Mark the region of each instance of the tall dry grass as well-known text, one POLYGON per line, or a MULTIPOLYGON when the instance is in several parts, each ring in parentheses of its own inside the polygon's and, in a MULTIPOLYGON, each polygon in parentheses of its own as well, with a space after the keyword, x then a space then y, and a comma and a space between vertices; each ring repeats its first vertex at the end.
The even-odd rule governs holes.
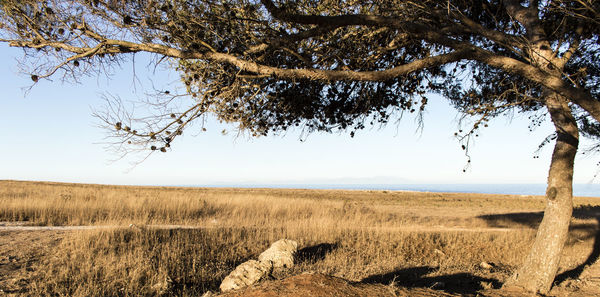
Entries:
MULTIPOLYGON (((377 191, 329 191, 307 190, 168 188, 162 187, 133 187, 0 181, 0 221, 24 221, 36 225, 82 225, 175 224, 199 226, 203 229, 171 230, 118 228, 99 231, 81 231, 69 233, 59 245, 48 251, 47 256, 37 267, 37 275, 31 282, 29 294, 33 296, 197 296, 209 290, 217 290, 221 280, 240 263, 256 257, 273 242, 282 238, 298 240, 301 249, 296 267, 283 274, 296 274, 305 271, 318 271, 356 281, 389 283, 393 280, 402 285, 411 285, 417 282, 442 280, 448 283, 457 282, 456 286, 477 286, 482 282, 498 283, 505 279, 522 260, 533 238, 535 224, 543 205, 542 197, 495 195, 422 193, 377 191), (518 228, 509 232, 489 231, 489 225, 518 228), (441 230, 431 231, 439 227, 469 227, 469 232, 441 230), (493 270, 484 270, 478 265, 483 261, 496 264, 493 270), (431 229, 417 231, 419 226, 431 229), (473 283, 464 285, 465 278, 473 283)), ((582 263, 591 250, 596 229, 592 227, 572 233, 561 268, 565 270, 582 263)), ((578 198, 575 205, 599 205, 600 201, 593 198, 578 198)), ((573 220, 582 226, 593 223, 580 218, 573 220)))
MULTIPOLYGON (((34 182, 0 181, 0 221, 24 221, 33 225, 117 225, 140 224, 181 224, 209 226, 216 223, 220 226, 248 226, 261 225, 270 226, 301 225, 326 226, 394 227, 414 224, 430 226, 436 225, 479 226, 482 222, 473 218, 480 215, 521 211, 542 211, 543 197, 509 195, 453 194, 377 191, 254 189, 239 189, 111 186, 34 182)), ((578 198, 575 205, 597 204, 597 198, 578 198)))
POLYGON ((284 237, 299 240, 302 250, 298 265, 280 277, 308 271, 317 271, 357 281, 366 280, 388 282, 385 275, 394 272, 414 279, 420 276, 407 272, 418 268, 430 273, 429 277, 469 273, 475 281, 490 279, 489 271, 483 271, 477 265, 482 261, 496 262, 499 268, 493 276, 501 280, 519 262, 528 246, 533 233, 527 232, 492 234, 480 233, 424 233, 318 229, 219 228, 202 230, 120 230, 85 232, 64 240, 55 250, 55 254, 43 262, 38 275, 33 282, 31 296, 154 296, 162 294, 172 296, 199 296, 208 291, 217 291, 221 280, 238 265, 249 259, 255 258, 274 241, 284 237))

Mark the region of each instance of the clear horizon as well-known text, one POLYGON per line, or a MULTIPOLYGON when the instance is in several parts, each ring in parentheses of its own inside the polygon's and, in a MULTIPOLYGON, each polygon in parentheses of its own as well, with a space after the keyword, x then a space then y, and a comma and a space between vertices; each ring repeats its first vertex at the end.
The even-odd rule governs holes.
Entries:
MULTIPOLYGON (((472 165, 463 173, 467 159, 453 135, 458 128, 458 115, 443 98, 432 96, 424 118, 424 129, 419 132, 413 116, 407 113, 399 123, 392 123, 382 128, 374 127, 359 131, 351 138, 348 131, 338 134, 313 133, 304 141, 299 141, 300 131, 289 131, 280 136, 253 138, 235 135, 234 126, 223 124, 209 116, 204 133, 198 128, 173 144, 173 150, 167 153, 154 153, 145 161, 135 166, 130 164, 143 156, 131 156, 115 161, 119 156, 105 149, 105 131, 97 127, 98 123, 92 116, 92 109, 102 109, 102 95, 107 93, 128 100, 139 99, 147 87, 174 90, 180 83, 176 71, 160 69, 152 76, 147 66, 149 60, 148 55, 136 55, 136 63, 124 63, 121 69, 116 69, 111 79, 100 77, 81 78, 82 84, 41 81, 25 94, 21 87, 30 87, 31 81, 27 75, 18 75, 16 59, 20 54, 20 50, 9 48, 4 43, 0 48, 3 57, 1 86, 4 94, 0 109, 0 123, 4 140, 0 142, 0 179, 136 185, 242 183, 270 184, 295 182, 306 183, 317 180, 352 181, 367 180, 376 183, 383 181, 419 184, 506 184, 517 183, 536 184, 545 183, 553 144, 544 148, 537 159, 532 158, 538 146, 553 129, 548 119, 533 132, 529 133, 527 115, 518 114, 493 120, 471 147, 472 165), (220 132, 224 129, 230 131, 226 136, 220 132), (133 66, 137 76, 134 80, 133 66)), ((580 151, 575 164, 575 184, 598 183, 595 177, 599 155, 583 155, 580 151)), ((592 144, 588 141, 582 141, 582 149, 592 144)))
MULTIPOLYGON (((443 183, 439 184, 423 183, 385 183, 381 184, 371 183, 325 183, 321 182, 309 183, 291 183, 271 183, 267 184, 253 183, 235 183, 191 184, 121 184, 117 186, 166 187, 197 188, 258 188, 281 189, 300 189, 333 190, 399 191, 445 193, 470 193, 493 194, 522 195, 520 196, 545 195, 546 185, 542 183, 532 184, 495 184, 479 183, 455 184, 443 183)), ((575 183, 573 186, 574 196, 587 197, 595 197, 600 198, 600 184, 585 184, 575 183)), ((36 181, 16 180, 20 182, 39 182, 62 183, 59 181, 36 181)), ((115 185, 113 184, 90 183, 100 185, 115 185)), ((75 183, 78 184, 87 184, 85 183, 75 183)))

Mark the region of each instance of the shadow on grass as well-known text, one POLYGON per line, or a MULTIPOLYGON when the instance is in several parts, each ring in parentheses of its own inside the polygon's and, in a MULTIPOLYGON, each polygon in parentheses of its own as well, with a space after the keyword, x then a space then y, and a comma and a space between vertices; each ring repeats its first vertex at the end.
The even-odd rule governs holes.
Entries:
MULTIPOLYGON (((572 217, 578 219, 595 219, 597 223, 593 224, 586 223, 575 224, 571 224, 570 231, 579 231, 584 233, 583 239, 588 239, 593 238, 594 241, 592 251, 586 260, 576 267, 557 275, 554 283, 559 284, 568 279, 575 279, 579 277, 587 266, 597 261, 600 257, 600 206, 579 206, 574 208, 572 217)), ((479 218, 484 219, 490 227, 514 227, 515 224, 525 227, 536 228, 538 227, 543 217, 543 212, 522 212, 520 213, 496 214, 479 216, 479 218)))
POLYGON ((399 286, 408 288, 417 287, 439 289, 449 293, 469 295, 473 294, 482 289, 481 282, 489 283, 493 288, 498 288, 502 285, 497 279, 480 277, 469 273, 461 273, 437 276, 425 276, 437 270, 437 268, 428 266, 422 266, 396 270, 389 273, 369 276, 361 281, 361 283, 367 283, 371 284, 375 283, 388 285, 392 282, 399 286))
POLYGON ((541 221, 543 217, 543 212, 539 212, 520 212, 516 213, 496 214, 481 215, 477 217, 484 220, 485 220, 489 227, 503 228, 518 227, 522 227, 537 228, 541 221))
MULTIPOLYGON (((576 208, 574 211, 574 217, 584 219, 596 219, 597 224, 586 227, 591 231, 587 237, 594 237, 594 241, 592 251, 586 260, 575 268, 564 272, 558 275, 555 280, 555 283, 559 284, 569 279, 575 279, 580 277, 586 267, 596 262, 600 257, 600 206, 584 206, 576 208)), ((572 226, 575 228, 578 226, 572 226)))
POLYGON ((326 256, 326 255, 330 253, 334 250, 338 248, 338 243, 322 243, 317 245, 301 248, 303 249, 298 250, 296 257, 297 264, 302 263, 308 262, 310 263, 323 260, 326 256))

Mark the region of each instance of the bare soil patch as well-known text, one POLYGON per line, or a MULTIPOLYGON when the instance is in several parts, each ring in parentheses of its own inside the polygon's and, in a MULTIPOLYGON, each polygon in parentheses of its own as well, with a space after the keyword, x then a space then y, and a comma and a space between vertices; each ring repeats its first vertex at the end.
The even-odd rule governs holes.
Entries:
POLYGON ((284 279, 265 282, 258 286, 248 288, 219 295, 222 297, 240 297, 244 296, 253 297, 291 297, 302 296, 325 297, 386 297, 409 296, 431 297, 446 296, 458 296, 460 295, 446 293, 442 291, 425 288, 403 288, 390 285, 355 283, 339 278, 318 273, 305 273, 284 279))
POLYGON ((34 275, 39 261, 53 251, 64 235, 64 231, 40 231, 32 232, 10 231, 0 231, 0 295, 6 294, 6 296, 26 294, 29 287, 30 281, 34 275))

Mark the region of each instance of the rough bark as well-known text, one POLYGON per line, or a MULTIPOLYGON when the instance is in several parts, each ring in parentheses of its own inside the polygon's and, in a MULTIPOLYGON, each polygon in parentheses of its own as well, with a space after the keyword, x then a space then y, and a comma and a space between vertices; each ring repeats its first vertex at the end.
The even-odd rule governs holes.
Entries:
POLYGON ((574 168, 574 161, 578 145, 578 131, 576 122, 566 100, 554 92, 546 97, 546 104, 557 132, 557 139, 552 156, 548 179, 548 184, 546 194, 546 206, 543 219, 538 229, 535 241, 524 263, 516 273, 506 282, 505 287, 518 286, 530 291, 538 292, 544 294, 550 290, 557 272, 561 254, 568 235, 568 230, 573 208, 572 201, 572 184, 574 168))

